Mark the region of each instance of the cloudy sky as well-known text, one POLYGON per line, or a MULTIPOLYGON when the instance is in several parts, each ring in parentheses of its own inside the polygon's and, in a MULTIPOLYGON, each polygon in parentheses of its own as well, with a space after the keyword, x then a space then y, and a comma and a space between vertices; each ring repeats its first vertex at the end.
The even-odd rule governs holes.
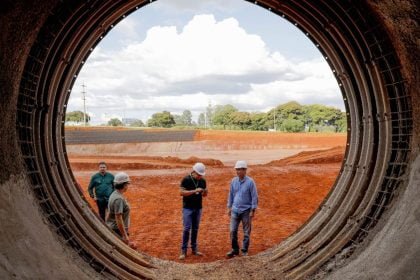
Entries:
POLYGON ((153 113, 165 110, 175 114, 181 114, 186 109, 192 111, 194 121, 208 105, 223 105, 230 104, 242 111, 257 111, 266 112, 279 104, 294 100, 304 104, 322 104, 344 109, 341 93, 329 67, 313 43, 308 40, 304 34, 293 25, 280 17, 266 10, 243 0, 160 0, 150 4, 129 16, 118 24, 95 49, 82 69, 74 86, 70 98, 67 111, 83 110, 82 91, 82 84, 86 85, 86 98, 87 112, 92 116, 92 124, 106 123, 110 118, 136 118, 146 121, 153 113))

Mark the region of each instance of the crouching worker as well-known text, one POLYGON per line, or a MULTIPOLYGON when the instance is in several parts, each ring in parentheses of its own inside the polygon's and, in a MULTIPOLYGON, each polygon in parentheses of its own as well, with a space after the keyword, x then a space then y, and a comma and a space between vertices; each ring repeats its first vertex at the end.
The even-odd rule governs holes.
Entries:
POLYGON ((128 245, 135 250, 137 248, 135 244, 129 240, 130 209, 130 207, 124 195, 128 188, 130 183, 130 179, 128 175, 124 172, 120 172, 115 175, 114 182, 114 191, 109 198, 108 208, 109 214, 106 222, 109 227, 128 245))

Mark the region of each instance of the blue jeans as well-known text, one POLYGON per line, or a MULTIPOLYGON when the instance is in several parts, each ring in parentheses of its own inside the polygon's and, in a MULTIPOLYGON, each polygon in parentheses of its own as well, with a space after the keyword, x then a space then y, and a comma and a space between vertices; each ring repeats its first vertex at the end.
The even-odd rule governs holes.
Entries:
POLYGON ((188 246, 188 242, 190 238, 190 231, 191 233, 191 247, 193 252, 197 252, 197 240, 199 225, 200 222, 202 209, 193 209, 183 208, 183 230, 182 245, 181 249, 183 253, 186 253, 188 246))
POLYGON ((239 252, 238 235, 238 230, 240 222, 242 222, 244 237, 242 247, 242 252, 247 252, 249 247, 250 241, 251 227, 251 223, 250 210, 240 213, 238 213, 232 210, 231 214, 230 227, 230 235, 233 252, 234 251, 238 253, 239 252))

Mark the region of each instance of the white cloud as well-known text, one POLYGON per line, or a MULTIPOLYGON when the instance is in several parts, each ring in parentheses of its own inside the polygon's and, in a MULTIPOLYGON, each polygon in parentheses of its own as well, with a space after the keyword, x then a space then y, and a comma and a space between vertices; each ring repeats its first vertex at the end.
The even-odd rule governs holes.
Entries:
MULTIPOLYGON (((83 68, 76 83, 68 108, 80 109, 81 101, 79 91, 82 81, 88 86, 87 104, 96 116, 103 116, 95 122, 104 122, 104 116, 118 115, 128 117, 139 117, 145 121, 152 113, 165 110, 178 113, 186 109, 193 111, 196 115, 206 107, 210 101, 214 104, 232 104, 241 110, 262 111, 291 100, 295 100, 304 104, 319 103, 343 107, 337 84, 327 64, 322 58, 295 64, 288 60, 278 52, 270 52, 261 38, 257 35, 247 33, 233 17, 217 21, 213 15, 197 15, 180 30, 173 26, 156 26, 148 30, 146 37, 142 42, 133 42, 122 49, 111 51, 97 47, 83 68)), ((131 21, 122 30, 128 32, 137 25, 131 21)))
POLYGON ((138 22, 133 19, 134 18, 128 17, 127 17, 116 25, 112 32, 117 33, 122 37, 132 38, 133 37, 137 37, 138 35, 137 31, 138 29, 138 22))

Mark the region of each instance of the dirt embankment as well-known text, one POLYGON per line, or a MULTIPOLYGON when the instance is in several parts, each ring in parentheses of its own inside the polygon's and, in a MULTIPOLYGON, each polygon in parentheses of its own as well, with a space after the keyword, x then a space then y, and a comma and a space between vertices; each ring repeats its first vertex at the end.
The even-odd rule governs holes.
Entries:
POLYGON ((106 158, 107 165, 110 170, 133 170, 156 169, 187 168, 199 161, 203 163, 207 166, 216 167, 222 167, 225 165, 219 160, 204 158, 190 157, 186 159, 182 159, 170 156, 166 157, 152 156, 101 156, 71 156, 71 165, 73 170, 84 171, 94 170, 98 168, 98 163, 102 161, 106 158))
POLYGON ((304 151, 297 154, 283 159, 272 161, 266 164, 266 166, 283 166, 287 165, 310 164, 320 164, 341 163, 343 160, 345 151, 345 147, 341 146, 337 146, 339 147, 334 147, 330 149, 326 150, 304 151))
POLYGON ((207 130, 200 130, 195 135, 194 141, 217 141, 221 143, 225 143, 241 145, 253 144, 254 145, 263 145, 267 147, 298 148, 330 148, 336 146, 344 146, 347 135, 346 133, 292 133, 270 132, 262 131, 258 132, 252 131, 229 131, 207 130))

